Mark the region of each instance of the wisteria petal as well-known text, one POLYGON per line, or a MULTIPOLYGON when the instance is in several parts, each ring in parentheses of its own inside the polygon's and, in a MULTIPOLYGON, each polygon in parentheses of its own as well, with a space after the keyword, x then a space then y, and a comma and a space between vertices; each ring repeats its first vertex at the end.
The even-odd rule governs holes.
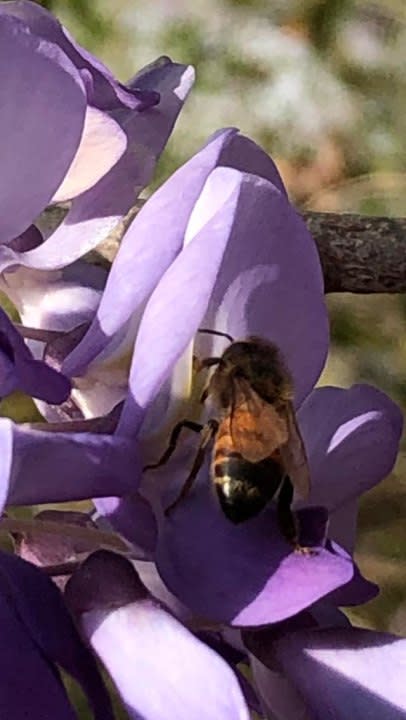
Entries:
MULTIPOLYGON (((24 231, 32 221, 46 206, 69 168, 80 142, 85 117, 86 103, 85 90, 78 71, 58 47, 31 34, 28 29, 19 19, 0 14, 0 67, 5 68, 2 74, 2 102, 0 108, 1 148, 2 166, 0 192, 0 237, 2 242, 10 241, 24 231)), ((0 265, 4 257, 7 266, 7 248, 3 248, 0 257, 0 265)))
POLYGON ((210 328, 216 327, 237 337, 253 334, 268 336, 279 344, 294 377, 297 401, 309 392, 321 369, 327 351, 328 335, 319 261, 315 259, 313 241, 284 196, 273 184, 259 177, 227 168, 216 168, 210 175, 190 217, 185 237, 185 247, 162 278, 147 304, 139 330, 130 377, 131 396, 124 407, 119 431, 138 426, 148 405, 154 397, 201 324, 210 328), (272 315, 268 310, 273 301, 278 310, 272 315), (182 324, 177 315, 182 307, 182 324), (261 295, 262 303, 253 302, 261 295))
POLYGON ((145 301, 182 248, 189 218, 210 172, 218 166, 229 167, 257 175, 272 182, 281 192, 286 193, 274 162, 263 150, 247 137, 239 135, 236 129, 228 128, 216 132, 199 152, 173 174, 151 198, 140 211, 123 238, 108 281, 95 321, 81 344, 66 361, 67 372, 74 375, 81 373, 89 362, 103 349, 110 339, 128 320, 133 313, 143 309, 145 301))
MULTIPOLYGON (((48 364, 59 370, 64 357, 83 335, 94 315, 101 297, 107 274, 107 269, 80 260, 75 263, 59 271, 43 272, 22 267, 18 267, 11 273, 0 275, 0 289, 7 294, 19 312, 23 325, 29 328, 62 333, 57 339, 47 340, 47 332, 43 333, 43 339, 27 339, 27 344, 36 359, 45 359, 48 364)), ((108 389, 102 383, 104 377, 116 395, 120 394, 120 389, 117 385, 117 373, 105 371, 91 373, 92 377, 87 378, 86 388, 82 381, 80 389, 75 387, 67 402, 62 405, 50 405, 40 400, 36 403, 42 415, 50 422, 60 421, 66 416, 77 416, 78 412, 90 404, 93 412, 96 408, 94 398, 96 394, 99 407, 108 389)), ((117 402, 125 396, 126 379, 124 389, 117 402)), ((108 392, 108 403, 111 399, 113 392, 108 392)), ((32 381, 36 382, 35 373, 32 381)))
POLYGON ((14 263, 19 263, 29 267, 45 270, 58 269, 71 263, 95 247, 108 236, 118 223, 134 204, 139 192, 151 181, 157 160, 165 146, 185 99, 177 95, 177 89, 183 78, 187 77, 189 90, 193 81, 190 66, 174 63, 169 60, 162 69, 161 99, 158 107, 149 109, 141 113, 127 108, 120 108, 112 112, 111 116, 125 133, 127 144, 126 150, 111 170, 98 181, 96 185, 73 200, 71 208, 61 224, 41 246, 29 252, 14 258, 14 263))
POLYGON ((151 599, 132 567, 123 557, 100 551, 89 558, 67 585, 67 599, 81 623, 82 630, 111 675, 123 700, 130 718, 154 720, 189 720, 198 716, 200 720, 249 720, 249 715, 237 678, 226 663, 212 650, 194 636, 163 607, 151 599))
POLYGON ((242 172, 253 174, 270 181, 283 195, 287 194, 278 170, 275 164, 271 158, 262 148, 249 138, 236 132, 227 136, 220 155, 218 163, 221 166, 233 168, 242 172))
MULTIPOLYGON (((324 296, 324 284, 317 248, 303 221, 280 190, 275 185, 267 184, 262 191, 241 198, 239 226, 224 255, 222 268, 212 294, 207 312, 203 320, 204 327, 226 332, 236 339, 256 335, 268 338, 277 344, 293 377, 295 406, 299 405, 314 386, 325 363, 329 342, 328 319, 324 296)), ((224 338, 212 337, 209 354, 215 356, 225 351, 224 338)), ((199 355, 199 342, 195 350, 199 355)), ((207 348, 207 337, 203 344, 207 348)))
MULTIPOLYGON (((335 589, 325 598, 329 605, 342 606, 350 606, 362 604, 368 602, 378 595, 379 591, 379 586, 363 577, 357 565, 354 565, 354 572, 353 576, 349 582, 335 589)), ((327 548, 333 550, 333 552, 349 560, 351 555, 334 542, 328 540, 327 544, 327 548)))
MULTIPOLYGON (((63 332, 67 332, 86 322, 91 321, 97 309, 108 274, 106 269, 81 260, 59 271, 44 272, 23 267, 18 267, 12 272, 0 277, 0 288, 9 298, 18 310, 22 324, 29 327, 63 332)), ((37 354, 35 342, 29 344, 36 357, 42 357, 43 348, 41 343, 37 354)))
MULTIPOLYGON (((58 589, 44 573, 25 561, 2 552, 0 558, 0 602, 6 601, 18 617, 20 626, 18 635, 21 645, 16 644, 16 639, 2 646, 8 650, 1 653, 14 673, 11 686, 15 693, 20 693, 22 707, 25 707, 26 714, 16 715, 14 709, 8 713, 3 712, 4 707, 0 699, 2 717, 19 718, 31 717, 44 719, 57 717, 75 719, 77 714, 68 713, 64 694, 58 686, 56 671, 57 664, 78 681, 87 694, 94 711, 95 720, 112 720, 113 716, 109 696, 105 688, 92 655, 82 642, 58 589), (28 678, 31 688, 28 696, 18 691, 18 685, 24 682, 17 669, 21 664, 23 655, 30 671, 28 678), (45 705, 42 715, 39 707, 33 705, 34 699, 33 693, 38 692, 38 702, 44 702, 45 689, 49 694, 49 708, 45 705), (59 704, 61 713, 51 714, 52 702, 59 704), (28 697, 34 712, 33 716, 27 708, 28 697), (16 658, 9 656, 18 647, 20 651, 16 658), (40 681, 39 673, 43 676, 40 681)), ((2 619, 1 633, 5 644, 8 624, 2 619)), ((5 678, 2 671, 0 698, 3 691, 5 678)), ((14 707, 18 701, 14 696, 14 707)))
MULTIPOLYGON (((224 517, 212 493, 207 480, 209 467, 207 462, 194 488, 169 516, 161 520, 156 557, 158 571, 171 592, 195 613, 215 621, 238 626, 255 626, 278 622, 297 613, 333 590, 349 581, 353 574, 353 566, 349 559, 318 547, 315 555, 302 555, 294 552, 281 535, 274 507, 268 507, 259 517, 235 526, 224 517)), ((305 513, 300 520, 305 535, 312 527, 317 528, 320 512, 315 509, 305 513)))
POLYGON ((61 720, 76 720, 77 716, 69 701, 61 679, 58 675, 55 667, 44 658, 41 651, 32 639, 6 596, 0 590, 0 627, 3 647, 3 651, 0 655, 0 712, 2 717, 17 720, 25 720, 29 717, 35 720, 53 720, 57 717, 61 720))
POLYGON ((157 600, 170 610, 174 616, 189 627, 198 624, 198 620, 189 609, 179 601, 177 597, 170 592, 162 580, 154 562, 148 562, 137 560, 132 563, 141 581, 155 600, 157 600))
POLYGON ((254 656, 250 656, 250 664, 255 686, 260 697, 261 705, 266 718, 273 720, 314 720, 308 713, 303 699, 300 694, 284 674, 268 668, 254 656))
POLYGON ((93 107, 87 107, 82 137, 76 154, 63 181, 52 198, 52 202, 63 202, 71 199, 85 192, 99 181, 116 163, 126 150, 127 141, 125 133, 115 121, 105 113, 93 107))
POLYGON ((181 250, 189 217, 209 174, 217 164, 223 148, 227 141, 236 131, 229 129, 215 135, 200 152, 174 173, 154 194, 137 215, 124 236, 111 270, 95 320, 82 342, 66 361, 64 367, 69 374, 78 375, 86 366, 105 346, 110 339, 129 319, 132 314, 141 308, 159 281, 181 250))
POLYGON ((352 499, 344 505, 330 514, 329 521, 329 537, 351 554, 353 554, 355 546, 357 526, 358 508, 358 499, 352 499))
POLYGON ((0 8, 0 14, 7 14, 19 18, 25 22, 34 34, 59 46, 71 61, 81 72, 86 81, 90 104, 100 109, 111 110, 122 104, 132 109, 140 110, 155 104, 159 99, 158 93, 136 92, 126 88, 115 79, 107 67, 99 60, 75 41, 68 32, 54 16, 44 8, 27 0, 12 0, 8 2, 2 2, 0 8))
POLYGON ((336 510, 372 487, 386 476, 392 469, 397 455, 403 422, 402 414, 398 406, 382 392, 369 385, 355 385, 348 389, 326 387, 315 389, 305 401, 298 413, 298 420, 308 456, 312 480, 310 503, 327 507, 331 511, 336 510))
POLYGON ((6 504, 21 505, 69 501, 114 495, 124 495, 136 489, 140 478, 140 461, 136 444, 110 435, 83 433, 57 433, 35 430, 28 426, 18 425, 7 419, 0 417, 0 499, 2 506, 6 504))
POLYGON ((241 634, 246 647, 250 654, 250 664, 255 684, 266 716, 276 720, 310 720, 304 700, 290 680, 284 673, 274 649, 278 640, 299 631, 328 627, 339 628, 351 627, 350 623, 343 613, 322 599, 306 611, 300 613, 285 621, 261 630, 246 630, 241 634))
POLYGON ((202 218, 201 229, 193 240, 187 244, 166 272, 151 297, 145 309, 139 329, 133 355, 129 381, 130 393, 124 406, 118 431, 136 433, 146 409, 193 337, 201 323, 220 269, 224 253, 234 229, 242 219, 239 209, 241 193, 245 190, 250 195, 251 183, 263 183, 263 181, 227 168, 218 168, 211 173, 199 198, 199 207, 202 218), (182 322, 179 322, 179 308, 182 308, 182 322))
POLYGON ((131 543, 136 558, 147 560, 151 559, 156 546, 157 538, 157 525, 153 511, 148 501, 136 492, 126 496, 124 501, 118 497, 107 497, 94 499, 94 504, 101 517, 99 523, 108 522, 111 526, 131 543))
POLYGON ((315 720, 346 720, 350 717, 354 720, 403 720, 406 716, 406 688, 404 680, 406 640, 392 635, 360 629, 351 628, 336 630, 330 629, 295 633, 277 642, 274 651, 287 676, 305 700, 311 717, 315 720))
POLYGON ((41 361, 34 359, 20 334, 9 319, 4 311, 0 307, 0 397, 3 397, 15 390, 18 389, 30 395, 55 404, 63 402, 69 396, 71 388, 70 381, 63 375, 41 361))

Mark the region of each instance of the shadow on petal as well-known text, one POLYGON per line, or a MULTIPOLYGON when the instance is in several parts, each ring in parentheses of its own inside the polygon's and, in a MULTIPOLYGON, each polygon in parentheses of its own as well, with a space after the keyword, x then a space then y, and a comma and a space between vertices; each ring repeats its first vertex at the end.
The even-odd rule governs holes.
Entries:
POLYGON ((298 412, 298 420, 308 456, 312 480, 310 503, 323 505, 332 511, 374 486, 390 472, 396 459, 403 424, 402 413, 396 404, 382 392, 370 385, 355 385, 348 389, 333 387, 324 387, 316 389, 309 395, 298 412))
POLYGON ((228 665, 220 656, 191 633, 163 607, 151 598, 130 563, 122 557, 100 550, 90 557, 72 577, 66 591, 67 600, 91 645, 109 671, 122 698, 130 717, 152 720, 190 720, 197 717, 201 720, 247 720, 249 715, 238 680, 228 665))
POLYGON ((278 642, 274 650, 287 676, 304 698, 315 720, 378 720, 404 720, 406 716, 406 690, 404 670, 405 666, 406 640, 392 635, 354 628, 335 630, 321 630, 297 633, 278 642))
MULTIPOLYGON (((162 519, 160 524, 156 560, 158 570, 169 589, 194 612, 215 621, 240 626, 256 626, 277 622, 297 613, 334 589, 349 581, 354 573, 351 560, 319 547, 313 556, 296 554, 281 536, 274 507, 269 507, 259 516, 238 526, 233 525, 223 516, 208 484, 207 467, 201 474, 197 485, 168 518, 162 519)), ((306 529, 321 527, 317 517, 319 510, 307 511, 306 529)))

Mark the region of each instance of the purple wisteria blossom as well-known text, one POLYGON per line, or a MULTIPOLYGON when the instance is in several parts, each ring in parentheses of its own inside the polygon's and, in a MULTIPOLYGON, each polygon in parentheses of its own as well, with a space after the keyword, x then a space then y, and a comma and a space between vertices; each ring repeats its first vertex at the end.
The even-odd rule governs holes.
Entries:
POLYGON ((402 677, 405 654, 404 639, 351 627, 339 607, 365 602, 376 595, 377 586, 362 577, 353 560, 358 497, 388 475, 395 461, 402 429, 401 411, 386 395, 369 385, 315 388, 328 353, 328 321, 320 263, 314 242, 288 198, 275 164, 259 146, 233 128, 220 130, 146 202, 126 232, 110 271, 90 264, 80 257, 106 237, 148 181, 193 81, 193 69, 164 58, 144 69, 128 85, 121 85, 99 61, 81 48, 46 10, 25 0, 0 4, 0 62, 12 62, 1 113, 2 137, 9 135, 0 176, 1 286, 18 309, 30 347, 5 315, 0 314, 2 393, 20 388, 42 401, 40 408, 50 425, 18 425, 3 417, 0 421, 0 504, 24 559, 0 553, 1 630, 6 641, 0 673, 0 717, 77 718, 58 675, 58 666, 80 682, 96 719, 112 719, 110 702, 89 646, 107 668, 130 718, 148 720, 248 720, 251 709, 266 718, 400 720, 406 716, 406 699, 402 677), (222 513, 210 486, 210 449, 188 496, 167 516, 164 511, 184 484, 200 438, 186 431, 170 461, 157 470, 143 471, 143 466, 158 459, 176 422, 183 417, 204 423, 211 412, 198 401, 206 378, 195 371, 193 359, 221 354, 229 344, 225 337, 199 334, 201 326, 242 338, 255 334, 277 343, 294 380, 296 413, 309 462, 312 488, 309 499, 294 497, 302 543, 313 547, 314 554, 299 555, 280 534, 274 503, 243 525, 233 526, 222 513), (8 506, 83 500, 93 500, 97 512, 92 518, 54 510, 25 525, 14 520, 8 506), (62 226, 44 239, 33 222, 49 202, 73 200, 62 226), (16 134, 20 92, 27 96, 23 142, 16 134), (63 596, 46 573, 72 574, 63 596), (121 556, 102 549, 80 561, 93 547, 119 547, 121 556))
POLYGON ((0 112, 2 149, 0 242, 6 244, 0 251, 0 271, 17 265, 48 270, 61 268, 73 262, 104 239, 133 205, 139 192, 151 180, 156 161, 164 147, 194 79, 193 68, 175 63, 168 58, 161 58, 142 70, 126 85, 120 84, 100 61, 76 43, 63 26, 47 11, 29 0, 18 0, 0 4, 0 66, 8 69, 2 75, 3 102, 0 112), (24 252, 9 246, 9 242, 22 233, 49 203, 72 200, 71 208, 61 225, 39 246, 24 252), (20 106, 21 96, 25 98, 23 115, 20 106))
MULTIPOLYGON (((84 631, 112 675, 128 709, 146 717, 172 717, 179 693, 164 677, 169 657, 195 655, 203 640, 212 647, 214 640, 200 629, 216 627, 221 634, 215 648, 226 660, 229 654, 224 628, 256 627, 260 639, 263 625, 279 626, 306 611, 314 618, 337 618, 337 606, 362 603, 374 596, 377 587, 362 578, 352 560, 354 524, 346 521, 356 516, 357 497, 389 473, 396 457, 402 422, 398 408, 385 395, 365 384, 348 389, 313 387, 323 366, 329 339, 320 265, 312 239, 288 201, 275 166, 259 147, 233 130, 219 132, 148 201, 126 234, 89 329, 67 339, 63 369, 72 375, 85 408, 87 384, 105 368, 112 368, 129 342, 122 341, 129 327, 136 336, 128 383, 129 390, 112 443, 120 439, 133 447, 130 494, 118 489, 94 504, 133 545, 137 570, 149 593, 115 599, 106 598, 98 580, 91 580, 95 605, 85 609, 84 631), (225 339, 195 335, 201 325, 242 337, 253 332, 270 338, 279 344, 295 379, 297 415, 309 459, 313 490, 306 506, 297 499, 303 539, 318 550, 314 557, 296 555, 281 536, 272 505, 256 518, 236 528, 221 513, 209 486, 209 455, 191 493, 168 518, 162 513, 181 485, 195 453, 196 438, 185 438, 171 461, 157 472, 141 474, 141 462, 157 459, 177 418, 202 410, 194 400, 197 396, 191 361, 194 353, 201 357, 223 351, 225 339), (150 679, 157 688, 153 696, 145 691, 146 680, 137 685, 126 668, 136 665, 142 647, 143 658, 155 659, 150 679), (154 652, 155 636, 145 619, 148 615, 152 628, 159 626, 168 655, 160 665, 154 652), (167 221, 176 196, 183 198, 180 188, 186 188, 184 208, 178 200, 175 224, 167 221), (124 632, 127 638, 125 654, 114 652, 124 632), (155 229, 155 249, 151 245, 151 228, 155 229), (201 637, 197 646, 193 631, 201 637)), ((267 692, 268 685, 293 687, 289 673, 280 664, 274 678, 264 659, 240 640, 239 657, 251 659, 257 693, 264 709, 273 707, 267 692)), ((202 702, 203 688, 185 675, 183 705, 188 711, 202 702)), ((223 683, 224 665, 210 668, 214 685, 223 683)), ((108 395, 106 410, 123 396, 108 395)), ((247 702, 254 706, 251 693, 241 684, 247 702)), ((239 717, 237 708, 224 710, 232 717, 239 717)), ((93 496, 102 495, 102 478, 93 496)), ((88 471, 85 467, 80 480, 84 487, 88 471)), ((208 713, 220 712, 218 700, 208 713)), ((66 435, 57 433, 67 451, 66 435)), ((100 573, 108 578, 109 561, 100 573)), ((282 689, 274 700, 283 704, 282 689)), ((22 472, 15 485, 24 486, 22 472)))

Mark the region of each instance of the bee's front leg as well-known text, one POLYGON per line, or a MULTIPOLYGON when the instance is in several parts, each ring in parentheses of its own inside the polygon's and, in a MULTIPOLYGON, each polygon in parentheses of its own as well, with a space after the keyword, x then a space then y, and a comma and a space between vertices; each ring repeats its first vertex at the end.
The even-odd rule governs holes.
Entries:
POLYGON ((143 467, 143 471, 155 469, 166 463, 170 458, 175 450, 182 430, 186 428, 199 434, 203 429, 203 425, 186 419, 177 423, 173 429, 170 436, 168 446, 158 461, 152 464, 148 464, 143 467))
POLYGON ((194 460, 191 470, 184 483, 179 494, 176 498, 165 510, 165 515, 168 516, 174 509, 188 494, 193 484, 204 461, 207 446, 218 430, 218 420, 210 419, 201 431, 201 441, 194 460))
POLYGON ((282 533, 285 538, 297 553, 305 555, 313 555, 318 552, 309 547, 302 546, 299 541, 299 523, 296 514, 292 511, 291 507, 294 491, 293 485, 289 477, 285 474, 278 497, 277 506, 277 513, 279 525, 282 533))

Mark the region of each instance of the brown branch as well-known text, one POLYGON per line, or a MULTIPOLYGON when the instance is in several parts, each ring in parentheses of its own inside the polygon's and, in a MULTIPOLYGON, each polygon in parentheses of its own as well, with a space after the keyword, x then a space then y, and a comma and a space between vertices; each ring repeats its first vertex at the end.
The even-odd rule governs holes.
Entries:
POLYGON ((302 214, 317 244, 323 269, 326 292, 379 293, 397 293, 406 292, 406 218, 377 217, 351 214, 319 213, 307 211, 302 214))

